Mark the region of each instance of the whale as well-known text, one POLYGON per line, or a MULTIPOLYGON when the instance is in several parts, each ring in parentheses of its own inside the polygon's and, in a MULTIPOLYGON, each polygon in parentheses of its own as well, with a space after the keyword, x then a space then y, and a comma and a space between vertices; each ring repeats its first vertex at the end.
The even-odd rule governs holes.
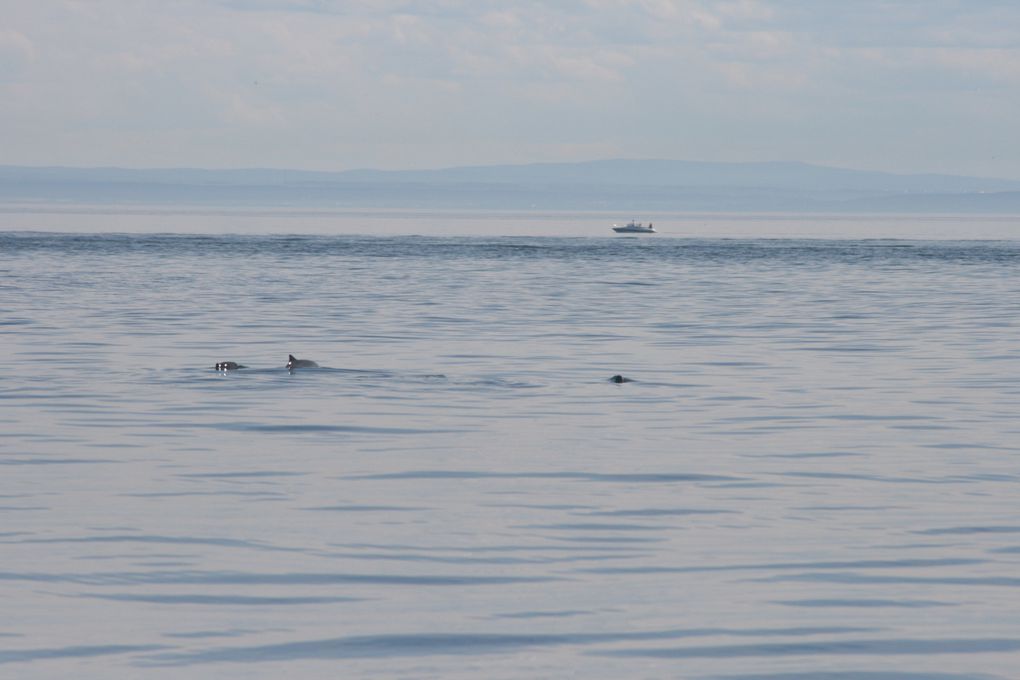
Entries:
POLYGON ((293 355, 289 355, 288 361, 286 367, 290 370, 297 368, 318 368, 319 366, 316 362, 309 360, 295 358, 293 355))
POLYGON ((625 377, 619 374, 612 376, 608 381, 619 384, 622 383, 633 382, 633 380, 625 377))
POLYGON ((219 362, 215 364, 215 370, 224 371, 246 368, 246 366, 237 363, 232 361, 225 361, 223 362, 219 362))

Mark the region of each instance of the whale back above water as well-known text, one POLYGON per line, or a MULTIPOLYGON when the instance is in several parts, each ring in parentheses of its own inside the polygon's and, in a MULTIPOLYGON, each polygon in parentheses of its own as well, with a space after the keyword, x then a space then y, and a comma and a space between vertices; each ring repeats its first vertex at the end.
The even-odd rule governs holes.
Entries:
POLYGON ((224 371, 246 368, 245 366, 232 361, 225 361, 216 363, 214 368, 217 370, 224 371))
POLYGON ((290 370, 297 368, 316 368, 320 366, 316 362, 309 360, 295 358, 293 355, 289 355, 286 367, 290 370))
POLYGON ((610 381, 618 384, 620 383, 633 382, 633 380, 618 374, 613 376, 609 379, 610 381))

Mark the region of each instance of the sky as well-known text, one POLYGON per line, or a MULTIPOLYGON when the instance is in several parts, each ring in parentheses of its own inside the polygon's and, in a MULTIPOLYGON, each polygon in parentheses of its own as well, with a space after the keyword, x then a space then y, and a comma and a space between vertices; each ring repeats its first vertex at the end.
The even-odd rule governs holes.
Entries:
POLYGON ((560 0, 554 2, 461 0, 0 0, 0 164, 144 167, 347 169, 408 169, 625 158, 661 158, 707 161, 796 161, 892 172, 930 172, 1020 179, 1020 2, 1013 0, 560 0))

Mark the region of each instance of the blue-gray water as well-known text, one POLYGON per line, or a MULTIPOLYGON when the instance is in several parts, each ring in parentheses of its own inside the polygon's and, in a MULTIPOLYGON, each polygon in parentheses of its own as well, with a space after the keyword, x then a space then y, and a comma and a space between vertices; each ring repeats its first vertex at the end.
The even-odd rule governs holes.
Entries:
POLYGON ((794 240, 632 238, 84 235, 0 233, 0 347, 5 365, 0 390, 0 676, 23 678, 672 678, 746 680, 1012 680, 1020 675, 1020 241, 794 240), (323 368, 287 372, 287 353, 318 361, 323 368), (224 359, 244 363, 246 370, 218 374, 211 365, 224 359))

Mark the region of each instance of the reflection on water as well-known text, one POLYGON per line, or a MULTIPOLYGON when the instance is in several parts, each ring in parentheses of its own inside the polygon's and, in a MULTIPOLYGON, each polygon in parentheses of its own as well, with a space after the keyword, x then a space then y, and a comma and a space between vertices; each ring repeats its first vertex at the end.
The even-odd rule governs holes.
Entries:
POLYGON ((15 677, 365 677, 673 677, 742 680, 1010 680, 1020 657, 1020 540, 1017 405, 1020 394, 1020 247, 1015 241, 775 240, 347 236, 65 235, 0 233, 1 336, 8 368, 0 389, 0 555, 0 595, 11 615, 0 624, 0 664, 15 677), (287 354, 315 359, 323 368, 286 370, 287 354), (230 360, 252 368, 218 373, 213 364, 230 360))

